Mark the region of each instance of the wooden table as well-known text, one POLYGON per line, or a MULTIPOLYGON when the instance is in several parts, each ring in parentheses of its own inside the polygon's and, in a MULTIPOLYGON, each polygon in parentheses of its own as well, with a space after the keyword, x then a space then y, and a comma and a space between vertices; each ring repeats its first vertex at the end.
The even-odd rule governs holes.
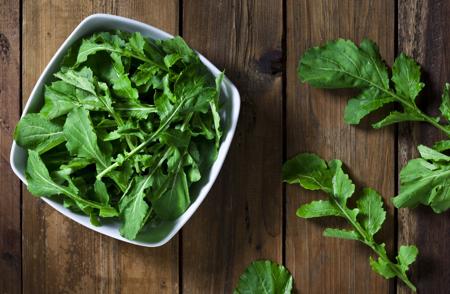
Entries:
POLYGON ((284 263, 293 274, 298 293, 410 293, 400 282, 385 280, 373 273, 368 264, 369 250, 356 242, 336 240, 322 237, 323 228, 338 221, 306 221, 295 217, 295 209, 303 203, 320 195, 281 184, 281 165, 285 159, 300 151, 313 151, 328 159, 339 158, 344 161, 359 187, 370 185, 382 193, 388 206, 388 219, 379 239, 386 240, 391 252, 400 244, 415 243, 420 249, 420 256, 413 269, 412 278, 421 293, 448 293, 450 285, 450 214, 435 215, 427 208, 394 210, 389 200, 398 188, 398 171, 408 159, 415 157, 417 143, 429 144, 443 136, 425 125, 404 124, 379 130, 370 129, 374 116, 356 127, 343 124, 343 111, 349 92, 316 90, 297 82, 296 68, 299 57, 306 49, 332 38, 343 37, 359 41, 366 36, 375 40, 389 63, 402 50, 416 58, 422 64, 427 87, 420 105, 428 112, 436 114, 443 82, 450 80, 450 2, 427 0, 315 0, 191 1, 161 0, 70 1, 2 0, 0 4, 0 173, 0 293, 230 293, 243 269, 254 259, 267 258, 284 263), (58 47, 83 18, 95 12, 111 13, 133 18, 182 36, 194 47, 222 69, 238 87, 242 96, 242 108, 238 129, 225 165, 212 191, 195 215, 171 242, 160 248, 143 248, 120 242, 93 232, 62 216, 40 200, 31 196, 9 168, 9 153, 13 130, 34 83, 58 47))

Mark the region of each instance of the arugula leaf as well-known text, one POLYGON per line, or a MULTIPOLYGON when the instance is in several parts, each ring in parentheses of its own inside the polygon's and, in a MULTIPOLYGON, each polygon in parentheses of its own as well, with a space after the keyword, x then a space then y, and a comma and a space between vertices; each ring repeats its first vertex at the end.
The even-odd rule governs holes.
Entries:
POLYGON ((120 229, 121 235, 129 239, 134 239, 143 226, 147 215, 149 212, 149 206, 144 199, 145 195, 145 190, 151 186, 153 178, 149 176, 145 177, 140 176, 135 178, 130 187, 122 197, 119 203, 119 210, 124 221, 120 229))
POLYGON ((39 114, 30 113, 24 116, 19 122, 14 133, 14 138, 19 145, 25 148, 38 151, 39 153, 43 153, 52 149, 65 141, 62 128, 61 126, 48 120, 39 114))
POLYGON ((238 284, 233 293, 238 294, 264 293, 271 294, 288 294, 292 293, 293 283, 293 277, 285 267, 269 260, 259 260, 251 263, 240 277, 238 284))
POLYGON ((29 114, 20 121, 16 129, 15 137, 18 144, 30 151, 30 157, 27 166, 31 192, 38 196, 48 196, 59 195, 56 199, 69 209, 89 216, 93 225, 101 225, 102 218, 119 216, 121 223, 120 232, 125 238, 134 239, 148 222, 175 219, 187 210, 191 202, 190 187, 201 179, 204 171, 210 168, 217 155, 222 135, 219 99, 223 74, 214 79, 197 55, 180 37, 159 41, 144 38, 140 33, 99 32, 83 38, 80 43, 69 49, 60 69, 54 74, 55 80, 45 86, 44 93, 45 103, 38 114, 29 114))
POLYGON ((360 236, 353 230, 347 230, 331 228, 326 228, 323 233, 324 236, 328 237, 344 239, 351 240, 360 240, 360 236))
POLYGON ((29 149, 26 171, 26 175, 28 184, 28 188, 31 193, 36 196, 50 196, 62 194, 65 195, 77 203, 86 206, 99 209, 101 215, 105 217, 118 215, 116 211, 113 207, 85 199, 78 195, 78 190, 71 182, 68 187, 67 187, 56 184, 50 176, 46 167, 39 156, 38 152, 29 149))
POLYGON ((439 109, 441 112, 444 118, 450 121, 450 84, 448 83, 446 83, 444 87, 444 88, 441 100, 443 100, 439 109))
MULTIPOLYGON (((394 123, 406 121, 423 121, 431 124, 450 136, 450 128, 439 123, 439 118, 429 116, 420 111, 415 101, 425 84, 420 81, 420 68, 414 60, 402 53, 395 61, 392 70, 392 81, 394 85, 394 90, 390 87, 388 71, 374 42, 364 39, 358 48, 351 40, 338 39, 327 43, 321 47, 314 47, 306 51, 298 63, 298 76, 301 81, 318 88, 355 88, 361 92, 357 97, 350 99, 346 108, 344 118, 348 124, 358 124, 362 118, 388 103, 397 102, 401 104, 404 112, 394 111, 377 123, 373 124, 373 128, 380 128, 394 123)), ((445 112, 444 117, 449 113, 445 102, 441 107, 441 111, 445 112)))
POLYGON ((338 39, 339 40, 329 42, 322 47, 315 47, 310 49, 304 54, 299 63, 298 71, 298 75, 301 80, 310 84, 315 87, 324 88, 357 88, 362 90, 362 93, 357 97, 351 100, 346 110, 345 118, 347 123, 353 124, 358 123, 363 117, 387 103, 392 102, 394 99, 386 95, 389 88, 389 82, 387 70, 379 55, 378 49, 374 43, 366 39, 362 41, 359 48, 352 42, 348 40, 338 39))
POLYGON ((297 211, 296 214, 298 217, 305 218, 311 218, 327 216, 342 216, 342 215, 341 211, 328 201, 326 200, 319 200, 317 201, 313 201, 307 204, 303 204, 297 211))
MULTIPOLYGON (((416 104, 416 99, 425 85, 421 80, 420 66, 411 58, 402 53, 396 58, 392 68, 392 75, 391 80, 394 87, 390 88, 388 72, 374 43, 364 39, 359 47, 349 40, 338 39, 327 43, 321 47, 315 47, 307 50, 299 62, 298 73, 300 80, 319 88, 354 88, 359 90, 360 94, 355 98, 350 99, 346 108, 344 118, 348 124, 358 124, 363 117, 389 102, 399 102, 404 111, 392 111, 384 118, 372 125, 376 129, 396 123, 410 121, 420 121, 430 123, 450 137, 450 125, 440 123, 440 117, 432 117, 423 113, 416 104)), ((414 207, 420 204, 429 205, 437 214, 450 208, 447 168, 450 164, 447 160, 443 159, 446 155, 439 153, 450 149, 450 140, 444 140, 436 143, 433 150, 422 146, 418 146, 423 158, 410 161, 402 171, 400 175, 401 181, 400 194, 393 199, 395 207, 414 207), (436 164, 436 161, 446 161, 446 164, 436 164)), ((442 117, 448 122, 450 118, 450 84, 446 83, 442 95, 442 102, 439 108, 442 117)))
POLYGON ((408 162, 406 166, 400 171, 400 193, 391 200, 396 207, 414 207, 419 204, 428 205, 437 213, 442 213, 450 208, 450 157, 428 147, 421 145, 419 147, 421 158, 414 159, 408 162))
POLYGON ((113 89, 115 94, 116 94, 120 97, 126 98, 132 100, 138 100, 138 90, 132 87, 131 82, 129 78, 127 73, 125 73, 125 69, 122 60, 122 56, 114 52, 110 54, 113 61, 112 68, 110 75, 110 80, 113 85, 113 89))
POLYGON ((392 72, 393 70, 392 81, 394 82, 396 93, 401 96, 409 99, 413 102, 423 88, 425 84, 420 81, 421 74, 419 65, 411 58, 407 56, 402 52, 395 61, 393 65, 392 72))
POLYGON ((188 208, 190 201, 187 178, 183 168, 184 158, 187 154, 180 155, 178 151, 175 151, 175 156, 172 156, 171 161, 168 161, 169 169, 171 172, 166 176, 162 176, 161 183, 156 193, 150 198, 156 214, 163 220, 172 220, 178 217, 188 208))
POLYGON ((95 160, 100 170, 104 169, 108 165, 107 160, 104 155, 100 150, 97 143, 97 138, 90 119, 88 111, 82 108, 76 108, 69 113, 69 114, 64 125, 64 135, 67 140, 66 147, 72 155, 84 158, 95 160))
POLYGON ((352 230, 347 230, 328 228, 324 231, 324 236, 360 241, 372 249, 378 255, 377 259, 370 258, 370 263, 374 271, 386 278, 398 277, 415 292, 415 287, 410 281, 406 274, 409 265, 414 261, 418 251, 415 247, 401 247, 396 262, 390 261, 383 244, 377 244, 373 237, 381 228, 386 216, 381 197, 376 191, 368 188, 364 189, 362 196, 358 198, 356 208, 347 207, 347 201, 354 193, 355 187, 347 174, 343 172, 341 160, 333 160, 327 163, 315 154, 304 153, 296 156, 283 165, 283 180, 289 183, 298 184, 305 189, 312 190, 321 190, 328 194, 328 200, 313 201, 300 207, 297 211, 297 216, 304 218, 328 216, 342 217, 352 226, 352 230))
POLYGON ((381 228, 386 218, 386 213, 383 207, 382 197, 374 190, 369 188, 365 188, 362 195, 357 201, 357 207, 359 210, 359 215, 361 224, 364 229, 371 235, 376 234, 381 228))

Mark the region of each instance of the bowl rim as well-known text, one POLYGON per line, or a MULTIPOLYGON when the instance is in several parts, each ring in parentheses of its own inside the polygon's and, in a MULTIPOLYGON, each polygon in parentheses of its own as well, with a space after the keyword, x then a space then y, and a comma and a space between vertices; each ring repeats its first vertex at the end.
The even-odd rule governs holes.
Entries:
MULTIPOLYGON (((219 173, 222 167, 234 136, 240 111, 240 95, 235 85, 225 76, 221 86, 223 93, 227 92, 226 99, 231 100, 232 110, 230 119, 231 123, 228 132, 222 137, 222 141, 220 145, 217 158, 210 169, 209 180, 201 187, 200 191, 195 199, 181 216, 175 220, 176 224, 166 236, 157 242, 150 242, 127 239, 121 236, 118 230, 113 234, 107 232, 101 227, 96 227, 89 223, 82 222, 80 219, 87 216, 79 214, 69 215, 70 211, 57 202, 47 197, 39 197, 57 211, 81 225, 104 235, 129 243, 146 247, 158 247, 168 243, 192 216, 207 196, 219 173)), ((110 21, 119 22, 125 25, 140 27, 140 32, 146 31, 148 33, 161 36, 161 38, 170 38, 174 36, 162 30, 145 23, 129 18, 109 14, 97 13, 84 18, 76 27, 60 46, 50 60, 40 75, 34 86, 22 111, 21 118, 29 112, 32 102, 44 97, 37 94, 48 75, 52 74, 51 69, 68 49, 72 43, 81 38, 76 36, 78 32, 93 21, 110 21)), ((26 185, 25 170, 22 170, 16 166, 16 157, 19 147, 13 138, 10 155, 10 166, 17 177, 26 185)), ((212 63, 201 54, 197 52, 201 61, 215 77, 221 72, 212 63)), ((93 27, 98 26, 94 22, 93 27)))

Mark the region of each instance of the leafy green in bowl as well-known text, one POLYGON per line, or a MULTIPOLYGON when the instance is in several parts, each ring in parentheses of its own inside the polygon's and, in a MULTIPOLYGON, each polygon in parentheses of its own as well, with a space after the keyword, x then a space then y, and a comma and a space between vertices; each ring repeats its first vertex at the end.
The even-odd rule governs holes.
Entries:
MULTIPOLYGON (((216 70, 212 73, 208 64, 179 37, 159 39, 145 37, 138 31, 110 30, 88 32, 73 42, 59 60, 56 70, 47 74, 46 80, 37 81, 45 85, 38 95, 34 90, 30 100, 39 95, 44 96, 42 105, 35 105, 31 111, 27 106, 15 132, 15 143, 27 150, 28 156, 24 169, 28 189, 33 195, 49 197, 57 210, 62 207, 76 216, 87 215, 91 228, 107 228, 106 234, 120 239, 137 240, 133 243, 156 247, 168 241, 192 214, 199 204, 185 215, 192 202, 203 199, 220 169, 230 142, 221 155, 222 147, 231 128, 226 123, 226 102, 220 101, 220 93, 223 88, 223 74, 216 70)), ((90 18, 112 18, 117 21, 133 21, 109 15, 97 15, 90 18)), ((12 157, 13 169, 15 161, 13 145, 12 157)))

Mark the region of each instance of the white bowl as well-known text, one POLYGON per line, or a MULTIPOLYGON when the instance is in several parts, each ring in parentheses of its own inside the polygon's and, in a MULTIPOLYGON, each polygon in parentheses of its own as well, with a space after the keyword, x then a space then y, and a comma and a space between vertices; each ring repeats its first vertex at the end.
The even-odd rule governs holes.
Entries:
MULTIPOLYGON (((151 228, 144 233, 140 234, 136 240, 129 240, 122 237, 119 233, 120 221, 103 224, 99 227, 91 225, 89 217, 72 212, 61 204, 46 197, 41 198, 55 209, 64 215, 86 227, 113 238, 134 244, 149 247, 156 247, 165 244, 175 235, 194 213, 207 195, 218 175, 225 159, 235 132, 240 108, 240 96, 235 86, 225 77, 221 86, 221 102, 223 106, 221 113, 222 118, 223 136, 217 158, 208 173, 204 175, 202 185, 195 191, 191 191, 191 197, 193 201, 187 211, 176 220, 162 223, 156 227, 151 228)), ((43 88, 46 83, 51 80, 52 75, 59 69, 59 63, 70 46, 84 36, 101 31, 120 30, 130 32, 139 32, 145 37, 156 39, 166 39, 174 36, 152 26, 127 18, 105 14, 94 14, 84 19, 74 30, 57 51, 41 75, 32 91, 23 111, 22 116, 30 112, 38 112, 43 104, 43 88)), ((24 184, 27 184, 24 174, 28 153, 13 141, 10 157, 11 168, 24 184)), ((215 77, 221 72, 214 65, 203 56, 199 55, 201 60, 215 77)))

